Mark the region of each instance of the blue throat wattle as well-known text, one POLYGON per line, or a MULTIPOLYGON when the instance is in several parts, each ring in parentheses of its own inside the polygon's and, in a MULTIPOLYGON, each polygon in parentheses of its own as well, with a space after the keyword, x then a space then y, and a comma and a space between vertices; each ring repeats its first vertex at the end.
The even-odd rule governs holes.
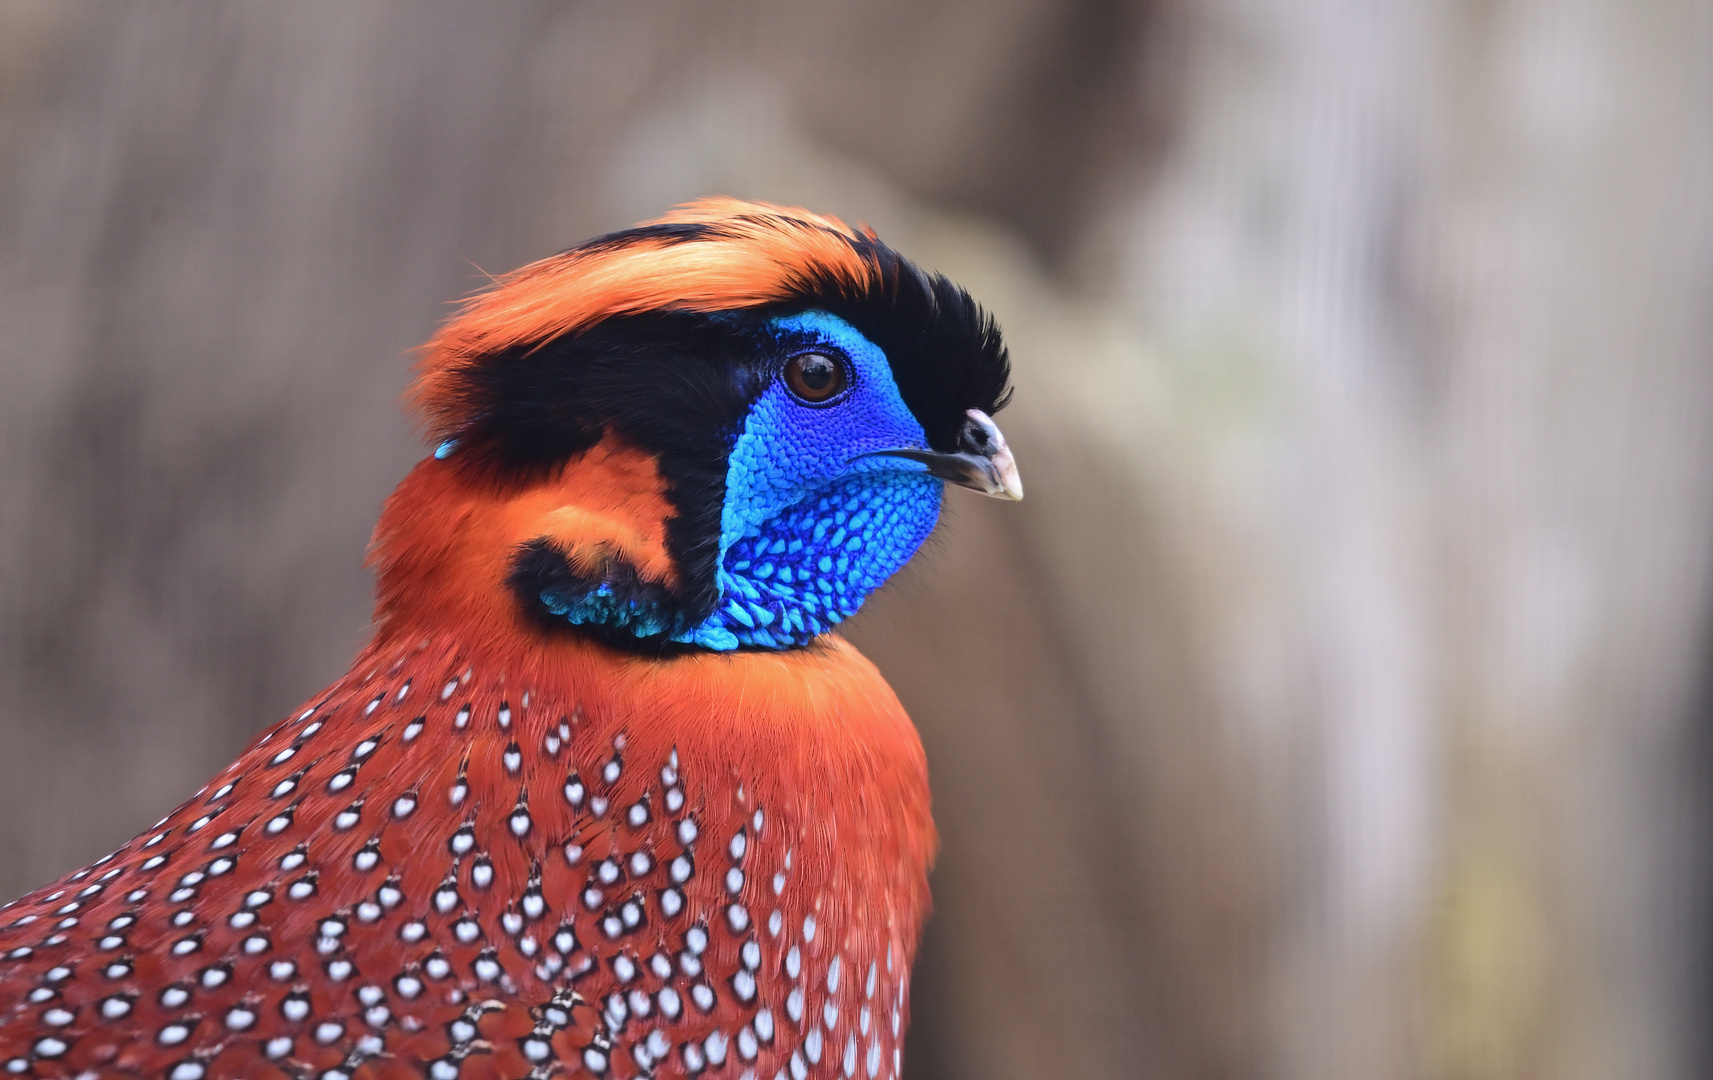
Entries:
POLYGON ((907 446, 926 448, 925 433, 898 393, 885 355, 849 324, 828 313, 813 311, 774 321, 772 329, 788 353, 817 351, 844 358, 851 385, 832 401, 814 406, 797 398, 776 377, 753 404, 730 450, 716 576, 721 598, 713 613, 691 627, 659 604, 619 596, 609 583, 574 598, 542 594, 546 609, 574 624, 598 624, 720 651, 801 646, 857 612, 865 600, 912 557, 937 523, 944 485, 915 463, 892 457, 861 458, 871 451, 907 446))
POLYGON ((932 530, 939 514, 942 483, 928 476, 889 472, 866 476, 858 474, 789 507, 759 531, 736 540, 724 553, 718 575, 724 603, 707 620, 674 639, 719 650, 750 646, 777 648, 800 646, 857 612, 866 599, 910 559, 932 530))

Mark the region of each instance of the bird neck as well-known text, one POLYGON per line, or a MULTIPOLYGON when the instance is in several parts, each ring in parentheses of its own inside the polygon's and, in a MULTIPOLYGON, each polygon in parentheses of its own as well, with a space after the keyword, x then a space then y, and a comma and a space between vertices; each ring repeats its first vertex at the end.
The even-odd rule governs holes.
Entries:
MULTIPOLYGON (((506 585, 515 552, 533 538, 551 535, 573 561, 623 560, 636 576, 669 591, 679 587, 665 532, 671 505, 651 457, 604 442, 550 481, 518 493, 489 485, 431 459, 416 467, 389 500, 377 529, 372 561, 378 572, 377 633, 343 680, 325 695, 347 703, 335 712, 354 744, 383 720, 399 730, 392 747, 403 752, 411 725, 424 732, 414 753, 375 773, 390 789, 431 792, 443 809, 464 761, 474 798, 493 811, 510 808, 521 785, 507 763, 520 759, 532 805, 570 814, 562 789, 573 770, 590 782, 615 755, 646 767, 601 797, 616 801, 647 789, 646 776, 668 766, 701 785, 703 802, 724 816, 747 806, 777 814, 798 864, 825 869, 847 864, 856 836, 885 846, 866 857, 926 908, 926 870, 935 847, 922 743, 895 695, 872 663, 833 633, 789 650, 638 652, 528 616, 506 585)), ((918 923, 902 915, 887 931, 913 950, 918 923)), ((288 721, 263 738, 295 738, 288 721)), ((563 836, 576 813, 552 833, 563 836)))
POLYGON ((607 578, 618 574, 664 595, 677 594, 683 584, 677 562, 669 550, 668 533, 675 511, 653 457, 609 437, 547 477, 527 485, 500 483, 461 462, 427 459, 417 465, 388 499, 377 526, 369 560, 377 575, 375 620, 379 645, 426 634, 452 633, 469 648, 544 647, 558 636, 518 598, 514 583, 521 555, 545 549, 568 574, 607 578))
POLYGON ((848 618, 916 552, 939 520, 942 483, 922 472, 852 472, 815 491, 773 490, 760 481, 769 471, 748 431, 733 449, 720 520, 695 521, 699 511, 683 504, 704 502, 709 493, 677 491, 654 458, 611 434, 546 478, 524 485, 498 483, 468 463, 431 457, 418 465, 389 499, 377 527, 371 560, 377 571, 377 625, 381 639, 452 628, 471 642, 543 644, 556 637, 589 636, 635 650, 787 650, 807 645, 848 618))

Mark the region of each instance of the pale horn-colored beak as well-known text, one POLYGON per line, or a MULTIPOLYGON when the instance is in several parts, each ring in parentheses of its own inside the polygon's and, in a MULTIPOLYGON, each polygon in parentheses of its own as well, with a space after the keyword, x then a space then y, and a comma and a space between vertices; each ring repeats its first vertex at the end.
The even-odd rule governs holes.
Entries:
POLYGON ((890 456, 915 461, 926 466, 930 475, 991 496, 1017 501, 1023 498, 1023 486, 1013 457, 1003 435, 990 417, 980 410, 970 409, 958 440, 959 452, 946 453, 910 448, 897 448, 875 451, 860 456, 890 456))

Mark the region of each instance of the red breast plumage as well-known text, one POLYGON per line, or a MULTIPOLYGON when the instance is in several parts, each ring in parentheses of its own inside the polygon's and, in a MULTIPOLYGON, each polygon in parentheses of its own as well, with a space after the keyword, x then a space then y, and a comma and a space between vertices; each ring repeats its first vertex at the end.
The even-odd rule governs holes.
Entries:
POLYGON ((511 664, 466 653, 451 639, 372 647, 346 677, 265 734, 192 800, 113 855, 9 906, 0 917, 0 1012, 30 1018, 0 1027, 0 1062, 22 1075, 387 1076, 389 1061, 423 1061, 430 1076, 669 1075, 720 1074, 895 1076, 908 1006, 908 973, 925 905, 924 873, 930 853, 925 774, 913 731, 880 676, 850 648, 834 641, 799 653, 683 657, 661 665, 570 642, 511 664), (712 723, 737 712, 748 724, 712 723))

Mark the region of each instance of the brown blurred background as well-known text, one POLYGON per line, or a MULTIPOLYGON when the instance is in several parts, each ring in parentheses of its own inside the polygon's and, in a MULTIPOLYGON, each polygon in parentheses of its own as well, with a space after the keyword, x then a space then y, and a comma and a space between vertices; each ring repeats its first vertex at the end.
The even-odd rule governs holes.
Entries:
POLYGON ((1094 1077, 1320 1080, 1697 1077, 1708 1064, 1708 624, 1713 538, 1713 5, 1704 0, 1040 0, 583 3, 0 3, 0 893, 10 896, 107 851, 167 811, 268 722, 341 673, 369 617, 365 538, 381 500, 423 450, 397 406, 411 349, 480 278, 707 193, 787 201, 871 223, 897 247, 961 280, 998 313, 1013 343, 1019 395, 1003 420, 1030 488, 1021 507, 956 497, 939 540, 852 632, 900 688, 928 743, 944 845, 906 1065, 915 1080, 1094 1077))

